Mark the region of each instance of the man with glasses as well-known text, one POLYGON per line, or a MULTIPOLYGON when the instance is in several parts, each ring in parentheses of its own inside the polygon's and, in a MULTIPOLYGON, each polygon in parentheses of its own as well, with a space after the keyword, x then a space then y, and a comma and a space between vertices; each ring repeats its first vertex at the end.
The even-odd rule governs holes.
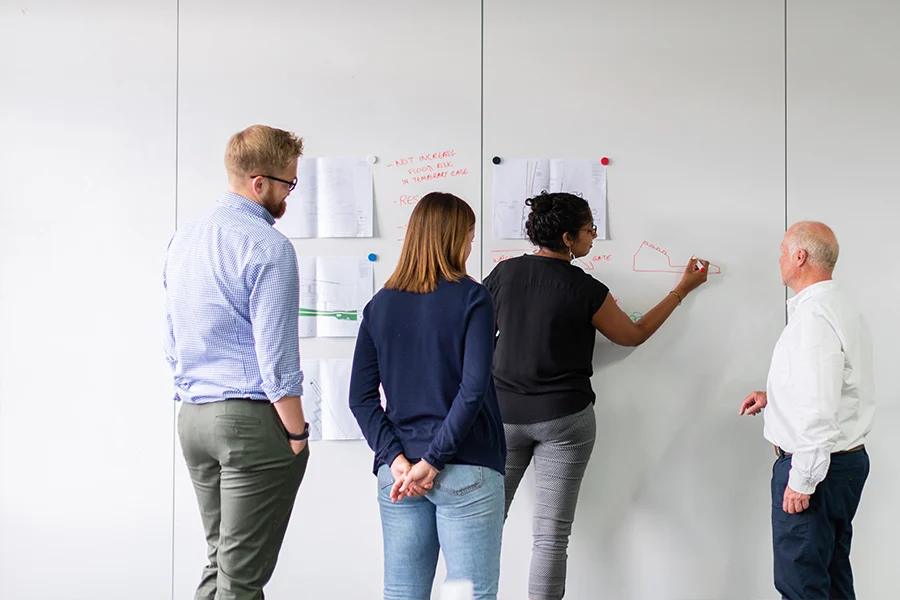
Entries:
POLYGON ((261 600, 262 589, 272 575, 308 459, 308 433, 301 402, 303 376, 299 356, 299 280, 296 254, 290 241, 272 226, 286 212, 286 199, 296 185, 298 160, 303 151, 302 139, 286 131, 256 124, 231 137, 224 156, 229 188, 205 217, 181 227, 170 241, 163 274, 167 320, 166 357, 174 372, 174 399, 183 402, 178 417, 178 436, 196 493, 208 545, 208 563, 203 572, 195 600, 261 600))

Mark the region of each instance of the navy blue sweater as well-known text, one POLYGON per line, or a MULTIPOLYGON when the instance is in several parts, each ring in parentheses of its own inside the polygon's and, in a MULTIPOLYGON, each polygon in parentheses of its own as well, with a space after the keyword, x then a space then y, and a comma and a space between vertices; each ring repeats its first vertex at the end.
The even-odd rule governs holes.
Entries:
POLYGON ((423 294, 381 289, 365 307, 354 356, 350 386, 350 407, 369 445, 375 453, 375 472, 383 464, 390 465, 401 452, 412 462, 423 459, 440 471, 448 463, 485 466, 504 474, 506 450, 504 432, 491 370, 494 344, 494 314, 491 296, 485 287, 467 278, 456 283, 441 281, 434 292, 423 294), (387 410, 382 409, 378 385, 383 386, 387 410))

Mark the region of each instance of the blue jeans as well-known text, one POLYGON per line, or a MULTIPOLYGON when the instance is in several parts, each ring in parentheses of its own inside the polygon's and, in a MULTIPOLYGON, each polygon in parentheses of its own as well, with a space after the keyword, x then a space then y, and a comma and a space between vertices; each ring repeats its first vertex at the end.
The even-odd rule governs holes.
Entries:
POLYGON ((384 600, 430 600, 439 551, 443 550, 449 580, 464 579, 474 582, 474 600, 496 600, 498 591, 502 532, 504 516, 504 487, 502 474, 487 467, 450 464, 435 478, 434 487, 422 498, 406 498, 392 504, 389 496, 393 480, 390 468, 384 464, 378 471, 378 492, 384 543, 384 600))

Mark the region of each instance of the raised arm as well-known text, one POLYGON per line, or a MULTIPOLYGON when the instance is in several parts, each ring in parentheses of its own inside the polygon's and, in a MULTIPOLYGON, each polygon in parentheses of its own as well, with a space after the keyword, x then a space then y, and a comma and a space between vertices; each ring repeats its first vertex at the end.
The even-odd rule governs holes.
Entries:
POLYGON ((676 288, 636 322, 632 321, 616 303, 610 294, 593 316, 592 323, 596 329, 611 341, 622 346, 639 346, 652 336, 669 317, 687 295, 707 280, 709 261, 700 261, 704 268, 698 268, 693 259, 686 268, 681 281, 676 288))

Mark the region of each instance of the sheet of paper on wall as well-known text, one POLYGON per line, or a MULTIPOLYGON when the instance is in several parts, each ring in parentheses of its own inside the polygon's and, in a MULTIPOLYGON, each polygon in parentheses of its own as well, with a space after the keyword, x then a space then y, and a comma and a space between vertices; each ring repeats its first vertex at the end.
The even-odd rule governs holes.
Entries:
POLYGON ((299 329, 301 338, 318 337, 355 337, 358 332, 363 309, 374 293, 374 264, 363 258, 348 257, 304 257, 298 252, 300 287, 299 329))
POLYGON ((298 185, 287 199, 287 209, 285 215, 276 222, 276 228, 290 238, 344 238, 373 236, 373 180, 371 164, 366 159, 344 158, 303 158, 298 163, 298 185))
POLYGON ((498 239, 526 239, 525 222, 531 208, 525 205, 525 200, 544 192, 569 192, 584 198, 591 208, 599 239, 607 239, 607 200, 606 167, 596 161, 551 159, 505 159, 493 167, 493 238, 498 239))
POLYGON ((305 379, 303 398, 304 415, 310 426, 310 440, 349 440, 364 439, 353 414, 349 408, 349 385, 352 360, 343 359, 315 359, 301 361, 305 379))

